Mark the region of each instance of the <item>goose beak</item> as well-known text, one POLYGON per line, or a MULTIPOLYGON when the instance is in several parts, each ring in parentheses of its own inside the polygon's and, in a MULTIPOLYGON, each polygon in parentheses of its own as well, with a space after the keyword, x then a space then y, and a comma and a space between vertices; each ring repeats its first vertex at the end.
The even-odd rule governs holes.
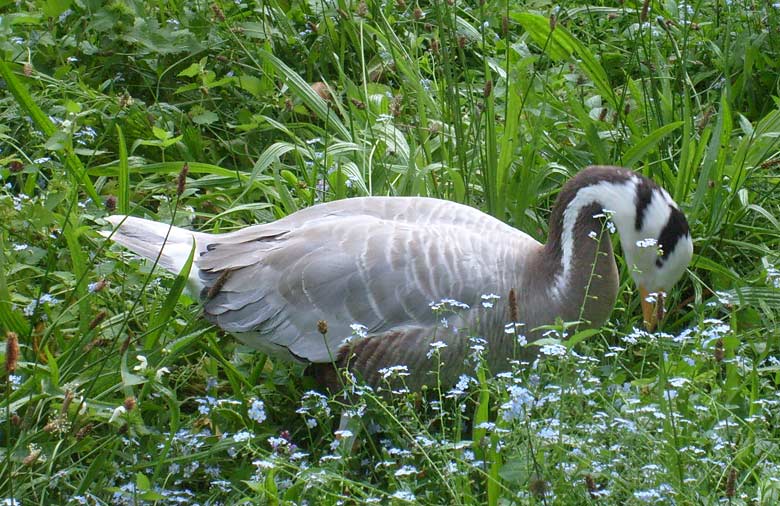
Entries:
POLYGON ((662 291, 650 297, 650 294, 644 286, 640 286, 641 305, 643 314, 644 322, 646 329, 651 332, 654 331, 658 323, 664 317, 664 295, 662 291), (651 302, 654 298, 656 302, 651 302))

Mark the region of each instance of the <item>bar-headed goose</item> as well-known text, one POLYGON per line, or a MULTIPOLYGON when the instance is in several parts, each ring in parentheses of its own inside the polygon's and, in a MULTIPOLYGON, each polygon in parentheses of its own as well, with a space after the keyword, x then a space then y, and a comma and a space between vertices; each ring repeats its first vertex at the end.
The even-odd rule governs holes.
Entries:
POLYGON ((653 326, 657 313, 646 294, 668 291, 688 266, 693 250, 687 220, 667 192, 640 174, 616 167, 588 167, 577 174, 561 189, 551 215, 546 245, 476 209, 447 201, 418 197, 363 197, 318 204, 273 222, 218 235, 194 232, 139 218, 120 216, 107 218, 116 230, 103 234, 140 255, 177 274, 184 267, 195 240, 195 257, 188 281, 201 297, 205 318, 251 346, 284 358, 318 364, 347 365, 371 384, 380 383, 379 369, 402 364, 409 368, 408 383, 415 387, 427 382, 436 359, 448 364, 440 381, 454 381, 462 370, 471 335, 487 340, 487 360, 494 373, 506 366, 516 347, 516 336, 505 332, 505 323, 515 319, 522 324, 529 341, 539 337, 537 327, 564 320, 600 327, 613 310, 619 284, 618 273, 607 228, 616 227, 631 274, 640 289, 645 321, 653 326), (430 352, 432 343, 438 343, 435 359, 430 352))

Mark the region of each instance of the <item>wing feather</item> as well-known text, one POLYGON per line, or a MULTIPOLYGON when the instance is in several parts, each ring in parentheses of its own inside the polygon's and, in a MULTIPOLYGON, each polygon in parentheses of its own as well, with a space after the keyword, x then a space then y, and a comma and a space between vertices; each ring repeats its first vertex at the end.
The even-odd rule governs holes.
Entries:
POLYGON ((352 333, 351 324, 363 324, 370 336, 404 327, 427 328, 435 325, 439 317, 431 312, 429 302, 449 297, 476 306, 482 293, 509 289, 497 274, 508 272, 505 252, 509 242, 514 249, 538 245, 533 239, 469 207, 438 200, 417 198, 366 198, 335 202, 306 209, 271 224, 252 227, 216 238, 197 261, 206 293, 226 271, 231 271, 218 291, 204 305, 206 317, 224 329, 237 335, 249 344, 261 348, 284 349, 296 357, 315 362, 328 362, 352 333), (320 319, 328 322, 328 336, 320 335, 316 325, 320 319))

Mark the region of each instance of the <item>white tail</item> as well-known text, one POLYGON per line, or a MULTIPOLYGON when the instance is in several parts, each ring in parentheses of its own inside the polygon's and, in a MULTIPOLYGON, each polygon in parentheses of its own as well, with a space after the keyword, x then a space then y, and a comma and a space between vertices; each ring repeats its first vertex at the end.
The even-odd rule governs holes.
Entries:
MULTIPOLYGON (((183 268, 192 250, 193 240, 195 243, 195 261, 205 247, 207 234, 192 231, 162 223, 135 217, 119 215, 115 215, 105 218, 116 228, 112 231, 100 231, 100 234, 125 247, 134 253, 153 262, 157 261, 158 265, 177 275, 183 268)), ((189 283, 193 289, 198 289, 201 284, 197 271, 194 265, 189 274, 189 283)))

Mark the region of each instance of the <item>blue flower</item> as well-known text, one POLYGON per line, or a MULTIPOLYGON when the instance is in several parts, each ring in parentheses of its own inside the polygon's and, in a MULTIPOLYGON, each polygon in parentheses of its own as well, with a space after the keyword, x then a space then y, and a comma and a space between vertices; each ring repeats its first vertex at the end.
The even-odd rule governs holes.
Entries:
POLYGON ((248 417, 258 423, 263 423, 266 419, 266 414, 263 401, 257 399, 253 399, 250 407, 248 411, 248 417))

